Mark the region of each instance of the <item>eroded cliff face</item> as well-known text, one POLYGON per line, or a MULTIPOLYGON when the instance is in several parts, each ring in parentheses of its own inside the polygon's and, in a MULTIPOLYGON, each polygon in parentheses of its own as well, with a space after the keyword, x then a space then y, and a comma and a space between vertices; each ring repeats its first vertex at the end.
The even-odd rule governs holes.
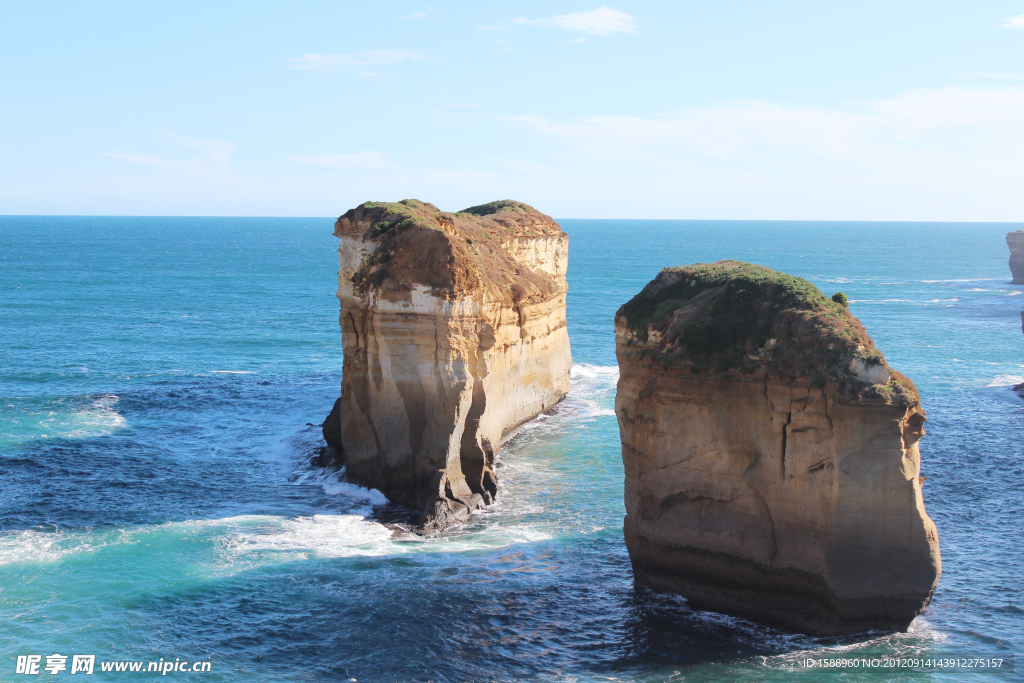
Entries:
POLYGON ((752 618, 810 634, 846 634, 872 629, 903 630, 928 603, 942 571, 937 532, 922 503, 919 444, 925 419, 914 384, 888 366, 859 322, 842 305, 828 300, 811 283, 750 264, 724 262, 665 270, 616 315, 616 342, 620 374, 616 402, 625 466, 626 540, 637 582, 686 596, 694 606, 752 618))
POLYGON ((1006 239, 1008 247, 1010 251, 1009 265, 1012 276, 1011 284, 1024 284, 1024 231, 1015 231, 1007 234, 1006 239))
POLYGON ((452 214, 415 199, 397 203, 367 203, 346 213, 336 222, 335 235, 340 238, 339 289, 344 360, 341 396, 324 425, 325 438, 353 481, 381 490, 389 499, 421 511, 418 524, 425 531, 441 530, 493 501, 496 491, 495 456, 503 439, 519 425, 558 403, 570 389, 571 355, 565 317, 568 237, 551 218, 518 201, 495 202, 452 214))

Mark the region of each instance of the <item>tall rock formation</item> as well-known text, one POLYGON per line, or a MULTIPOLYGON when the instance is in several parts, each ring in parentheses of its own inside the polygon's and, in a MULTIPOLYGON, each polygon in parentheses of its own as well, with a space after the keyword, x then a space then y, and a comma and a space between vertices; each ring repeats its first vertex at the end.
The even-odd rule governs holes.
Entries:
POLYGON ((1024 284, 1024 231, 1015 231, 1007 234, 1006 239, 1008 247, 1010 251, 1009 265, 1012 276, 1011 284, 1024 284))
POLYGON ((743 616, 811 634, 846 634, 872 629, 903 630, 928 603, 942 571, 937 532, 923 505, 918 444, 925 420, 913 382, 889 367, 858 320, 841 304, 829 300, 810 282, 751 264, 727 261, 665 269, 616 314, 616 348, 620 371, 616 402, 625 471, 625 537, 637 582, 686 596, 693 606, 743 616))
POLYGON ((396 203, 367 202, 339 217, 334 232, 340 239, 339 297, 344 357, 341 396, 324 425, 324 437, 351 480, 380 490, 391 500, 420 511, 420 530, 435 531, 466 519, 471 512, 492 502, 496 493, 495 455, 504 438, 519 425, 558 403, 570 389, 571 354, 566 324, 568 237, 551 218, 522 203, 505 200, 474 207, 452 214, 414 199, 396 203))

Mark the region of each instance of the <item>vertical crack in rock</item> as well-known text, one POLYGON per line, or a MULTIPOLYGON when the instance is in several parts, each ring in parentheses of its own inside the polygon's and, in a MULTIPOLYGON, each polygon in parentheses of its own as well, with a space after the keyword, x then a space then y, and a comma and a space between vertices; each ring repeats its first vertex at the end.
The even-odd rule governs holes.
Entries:
POLYGON ((787 440, 788 434, 788 428, 792 420, 792 411, 787 413, 786 421, 782 426, 781 460, 781 478, 784 482, 786 478, 787 440))
POLYGON ((835 428, 830 412, 829 407, 831 400, 828 395, 824 396, 823 404, 824 414, 828 422, 830 433, 830 435, 833 439, 836 435, 835 428))
POLYGON ((339 287, 344 355, 341 395, 323 428, 336 462, 345 466, 347 478, 364 486, 380 489, 390 500, 419 511, 418 529, 434 533, 466 519, 473 511, 493 502, 498 491, 494 460, 502 440, 518 426, 563 399, 570 387, 571 354, 565 316, 568 238, 555 221, 527 205, 507 199, 449 214, 416 199, 395 203, 367 202, 341 216, 334 227, 339 241, 339 287))
POLYGON ((350 313, 347 314, 352 326, 352 331, 355 337, 354 344, 355 348, 360 348, 360 339, 358 330, 358 326, 356 325, 354 316, 350 313))
POLYGON ((770 525, 770 532, 771 548, 768 559, 769 568, 774 562, 778 553, 778 540, 777 540, 775 523, 769 506, 760 490, 755 490, 770 525))
POLYGON ((938 533, 925 511, 918 478, 924 415, 914 383, 890 367, 850 309, 825 297, 812 283, 751 264, 728 261, 664 269, 647 287, 618 310, 615 321, 616 351, 620 372, 616 400, 625 475, 625 539, 637 583, 686 596, 694 607, 733 614, 816 635, 852 634, 874 629, 904 631, 930 600, 941 573, 938 533))
POLYGON ((493 453, 489 443, 479 434, 479 423, 486 407, 486 395, 483 384, 478 378, 474 383, 472 403, 466 418, 466 424, 462 435, 460 455, 462 471, 471 490, 481 496, 486 504, 492 503, 496 494, 496 483, 493 471, 493 453))

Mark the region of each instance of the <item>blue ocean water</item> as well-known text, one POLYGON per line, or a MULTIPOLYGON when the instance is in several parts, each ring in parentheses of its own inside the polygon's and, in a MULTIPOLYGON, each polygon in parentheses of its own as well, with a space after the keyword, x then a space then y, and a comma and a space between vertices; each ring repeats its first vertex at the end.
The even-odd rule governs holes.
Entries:
MULTIPOLYGON (((0 680, 13 679, 18 654, 95 654, 98 661, 209 660, 211 672, 167 675, 194 681, 758 681, 1019 680, 1021 673, 794 672, 791 665, 811 655, 1024 654, 1024 548, 1024 403, 1008 387, 1024 380, 1023 287, 1009 285, 1005 233, 1024 225, 964 224, 564 220, 571 238, 569 324, 574 357, 573 392, 554 414, 530 423, 501 453, 499 501, 465 527, 429 541, 396 537, 373 517, 383 498, 307 464, 320 443, 318 426, 337 396, 342 362, 335 291, 336 248, 331 219, 0 217, 0 680), (906 634, 869 634, 836 640, 794 635, 688 607, 685 600, 634 588, 622 536, 622 468, 613 407, 615 372, 612 314, 663 266, 724 258, 752 261, 811 279, 828 294, 841 289, 891 364, 917 382, 929 420, 922 448, 925 501, 940 533, 945 570, 933 603, 906 634)), ((102 673, 95 680, 120 680, 126 674, 102 673)))

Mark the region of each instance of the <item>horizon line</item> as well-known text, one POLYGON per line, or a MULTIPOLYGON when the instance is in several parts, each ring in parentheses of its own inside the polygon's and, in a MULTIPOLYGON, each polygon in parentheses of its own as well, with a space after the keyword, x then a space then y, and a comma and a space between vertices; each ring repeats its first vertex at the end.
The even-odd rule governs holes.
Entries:
MULTIPOLYGON (((1007 220, 1000 221, 984 220, 935 220, 913 219, 817 219, 801 218, 797 219, 779 218, 760 219, 756 218, 618 218, 596 217, 551 217, 558 221, 643 221, 688 222, 727 222, 796 223, 909 223, 1018 225, 1024 223, 1024 219, 1015 221, 1007 220)), ((306 219, 335 221, 339 219, 332 216, 248 215, 157 214, 0 214, 0 219, 7 218, 178 218, 269 219, 306 219)))

